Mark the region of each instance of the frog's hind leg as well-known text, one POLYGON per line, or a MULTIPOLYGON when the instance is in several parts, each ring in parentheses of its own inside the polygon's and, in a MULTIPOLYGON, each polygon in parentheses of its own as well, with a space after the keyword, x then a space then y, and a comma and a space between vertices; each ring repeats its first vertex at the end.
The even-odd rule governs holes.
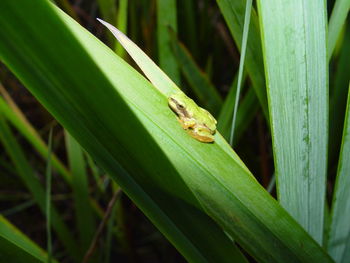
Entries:
POLYGON ((214 142, 214 136, 210 134, 207 134, 203 133, 203 128, 199 127, 195 127, 194 129, 188 129, 187 131, 191 137, 192 137, 198 140, 199 141, 207 143, 210 143, 214 142))

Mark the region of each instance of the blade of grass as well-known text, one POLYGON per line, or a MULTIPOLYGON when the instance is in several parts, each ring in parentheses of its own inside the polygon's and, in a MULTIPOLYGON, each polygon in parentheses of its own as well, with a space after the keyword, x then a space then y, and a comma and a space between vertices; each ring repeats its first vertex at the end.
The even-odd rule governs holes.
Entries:
POLYGON ((250 21, 251 12, 252 6, 252 0, 247 0, 246 5, 244 24, 243 30, 243 34, 241 48, 241 54, 239 68, 237 86, 235 100, 234 108, 233 113, 231 129, 230 138, 229 142, 232 147, 233 145, 234 134, 235 128, 237 115, 237 111, 239 102, 241 88, 242 84, 243 72, 244 63, 245 61, 246 51, 248 36, 250 21))
MULTIPOLYGON (((10 157, 16 168, 19 175, 31 193, 33 197, 44 214, 46 214, 45 196, 45 192, 43 188, 34 173, 31 167, 27 161, 25 155, 12 134, 11 131, 3 117, 0 113, 0 139, 3 145, 10 157)), ((77 259, 77 248, 74 240, 68 229, 62 220, 55 208, 52 205, 52 226, 55 230, 58 236, 64 245, 67 250, 73 258, 77 259)))
POLYGON ((24 210, 36 204, 37 203, 33 200, 31 199, 27 201, 25 201, 25 202, 10 208, 6 210, 0 211, 0 214, 3 216, 9 216, 15 214, 24 210))
POLYGON ((94 161, 91 157, 87 152, 85 152, 85 156, 87 161, 87 164, 91 171, 91 173, 93 176, 95 180, 96 185, 98 186, 99 190, 101 193, 105 192, 104 186, 103 185, 102 178, 101 178, 98 166, 96 165, 94 161))
MULTIPOLYGON (((29 263, 46 262, 47 256, 46 252, 43 250, 35 243, 31 240, 18 229, 13 225, 4 217, 0 215, 0 262, 14 263, 23 262, 29 263)), ((55 260, 52 261, 56 262, 55 260)))
MULTIPOLYGON (((248 37, 250 41, 247 44, 247 50, 245 62, 246 69, 252 82, 253 86, 262 108, 267 122, 269 122, 269 115, 265 85, 265 78, 262 51, 258 18, 254 8, 251 13, 251 20, 249 28, 249 33, 248 37)), ((238 48, 241 49, 241 46, 243 37, 244 19, 246 0, 217 0, 217 3, 223 15, 238 48)))
MULTIPOLYGON (((32 144, 34 148, 45 160, 46 156, 47 158, 48 150, 47 146, 40 136, 27 119, 23 113, 15 103, 6 91, 0 82, 0 93, 3 95, 4 99, 0 96, 0 111, 13 126, 28 140, 28 142, 32 144)), ((56 156, 55 154, 51 154, 52 164, 58 172, 62 175, 66 182, 70 183, 71 179, 70 173, 67 169, 62 163, 56 156)))
POLYGON ((349 258, 346 251, 350 249, 350 227, 349 223, 350 211, 350 197, 349 193, 350 183, 350 111, 350 94, 348 91, 348 98, 343 133, 343 137, 338 166, 338 170, 336 180, 333 197, 331 217, 331 224, 327 249, 330 254, 336 262, 347 262, 349 258))
POLYGON ((330 17, 328 29, 328 62, 331 58, 342 27, 344 24, 350 8, 350 1, 348 0, 336 0, 334 6, 332 13, 330 17))
MULTIPOLYGON (((229 233, 250 253, 263 262, 332 262, 326 253, 280 206, 256 181, 242 162, 218 133, 214 144, 200 143, 186 134, 167 105, 167 98, 120 58, 64 14, 44 1, 36 0, 15 2, 7 0, 0 2, 0 56, 6 64, 79 142, 155 224, 189 261, 200 262, 220 262, 245 261, 221 229, 229 233), (211 217, 206 216, 201 209, 205 210, 211 217)), ((178 90, 165 80, 159 84, 169 90, 178 90)), ((164 77, 158 68, 153 67, 158 79, 164 77)), ((149 63, 149 58, 143 57, 143 61, 149 63)))
POLYGON ((176 0, 157 0, 157 36, 159 54, 159 62, 160 66, 164 71, 176 84, 180 85, 180 75, 176 59, 171 49, 169 32, 168 31, 168 26, 175 32, 177 32, 177 13, 176 0))
MULTIPOLYGON (((255 91, 250 87, 247 93, 242 100, 240 107, 238 108, 236 130, 236 135, 233 144, 234 146, 245 130, 249 125, 253 119, 259 107, 259 104, 256 96, 255 91)), ((227 96, 221 109, 217 120, 218 120, 217 128, 226 140, 229 140, 232 121, 233 111, 232 105, 234 105, 235 101, 237 85, 238 77, 238 73, 232 82, 230 90, 227 96)), ((243 80, 243 84, 246 78, 246 74, 244 71, 243 80)))
POLYGON ((49 132, 48 147, 47 165, 46 170, 46 223, 47 243, 47 249, 48 255, 47 262, 50 263, 52 262, 52 247, 51 220, 51 198, 52 172, 51 163, 52 143, 52 127, 49 132))
MULTIPOLYGON (((249 87, 247 94, 243 97, 242 101, 238 109, 236 123, 236 128, 235 137, 233 141, 233 145, 236 145, 239 140, 243 134, 249 126, 253 120, 260 107, 256 94, 253 88, 249 87)), ((235 97, 231 96, 231 103, 228 102, 230 109, 225 115, 224 112, 224 108, 222 109, 221 114, 218 120, 218 129, 223 135, 229 141, 231 128, 232 114, 233 110, 232 105, 234 103, 235 97)), ((236 93, 235 91, 231 93, 236 93)), ((226 106, 226 101, 225 104, 226 106)))
POLYGON ((72 180, 73 196, 75 206, 76 218, 76 224, 79 231, 81 252, 83 253, 87 250, 94 235, 95 229, 95 225, 93 213, 92 209, 90 205, 89 196, 89 189, 88 180, 86 172, 86 165, 81 147, 71 135, 66 131, 65 132, 66 145, 68 161, 72 176, 72 180))
POLYGON ((142 70, 145 75, 156 88, 163 93, 168 96, 172 95, 180 90, 172 80, 162 71, 160 71, 159 67, 139 48, 128 38, 121 32, 116 28, 102 20, 98 18, 96 19, 108 28, 126 50, 132 57, 136 63, 142 70), (147 67, 143 67, 143 65, 147 64, 147 67))
POLYGON ((175 34, 172 30, 169 30, 171 46, 173 51, 176 59, 181 70, 189 84, 192 90, 197 97, 200 104, 215 115, 218 113, 222 105, 222 99, 220 95, 208 78, 200 69, 193 59, 188 51, 181 42, 180 43, 175 34))
MULTIPOLYGON (((119 0, 118 10, 117 19, 117 25, 120 30, 125 33, 127 32, 127 28, 128 12, 128 0, 119 0)), ((126 53, 124 48, 122 47, 118 41, 116 41, 116 43, 115 50, 118 55, 124 58, 126 53)))
POLYGON ((266 69, 272 132, 273 146, 279 201, 290 213, 314 238, 318 243, 322 245, 327 157, 328 113, 328 77, 326 46, 326 16, 325 3, 321 1, 296 0, 279 1, 273 0, 268 2, 259 0, 258 3, 262 33, 266 69))
POLYGON ((198 52, 198 44, 197 36, 198 38, 197 25, 197 21, 196 17, 197 5, 198 3, 194 1, 182 0, 178 0, 179 14, 179 21, 183 21, 185 25, 183 28, 185 36, 185 38, 187 41, 190 52, 195 58, 197 58, 198 52), (181 14, 182 16, 184 18, 181 18, 181 14))
MULTIPOLYGON (((117 23, 117 1, 115 0, 97 0, 100 16, 104 18, 103 19, 109 22, 114 25, 117 23)), ((112 47, 115 46, 115 39, 114 39, 108 35, 107 34, 107 39, 108 45, 112 47)))
POLYGON ((102 17, 107 21, 113 24, 117 21, 116 16, 117 18, 117 7, 116 5, 117 1, 113 0, 97 0, 98 6, 102 17))
POLYGON ((350 72, 349 62, 350 52, 350 23, 346 30, 344 37, 343 46, 341 48, 336 66, 336 71, 334 76, 334 80, 333 89, 331 90, 329 121, 329 163, 333 168, 333 164, 336 164, 339 156, 339 151, 341 143, 344 120, 346 109, 346 103, 348 89, 348 85, 350 72))

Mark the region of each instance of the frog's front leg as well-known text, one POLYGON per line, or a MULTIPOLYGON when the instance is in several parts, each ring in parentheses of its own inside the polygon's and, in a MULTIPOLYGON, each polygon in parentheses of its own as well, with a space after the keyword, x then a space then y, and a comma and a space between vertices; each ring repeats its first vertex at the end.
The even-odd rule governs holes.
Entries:
POLYGON ((185 119, 177 118, 183 129, 187 129, 186 130, 195 126, 196 125, 196 121, 191 119, 185 119))

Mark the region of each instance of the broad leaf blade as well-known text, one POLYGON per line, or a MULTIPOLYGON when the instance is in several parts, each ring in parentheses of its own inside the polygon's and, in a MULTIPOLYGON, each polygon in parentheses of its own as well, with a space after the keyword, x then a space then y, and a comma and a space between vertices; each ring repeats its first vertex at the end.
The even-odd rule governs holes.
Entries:
POLYGON ((267 78, 269 102, 278 192, 279 201, 291 214, 321 245, 322 243, 325 193, 326 166, 327 162, 328 89, 326 45, 326 14, 324 1, 294 0, 258 1, 261 24, 267 78))

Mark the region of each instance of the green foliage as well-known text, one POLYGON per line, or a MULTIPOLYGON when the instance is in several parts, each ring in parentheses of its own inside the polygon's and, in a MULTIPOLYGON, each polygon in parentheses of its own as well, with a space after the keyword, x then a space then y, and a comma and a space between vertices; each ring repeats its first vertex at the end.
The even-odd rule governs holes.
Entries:
POLYGON ((264 1, 236 0, 198 1, 176 0, 88 0, 84 1, 74 0, 1 0, 0 6, 0 81, 5 85, 0 87, 0 142, 3 150, 0 154, 0 211, 9 221, 0 216, 0 260, 10 258, 7 262, 63 262, 110 262, 125 260, 132 262, 183 262, 164 236, 188 262, 251 262, 250 255, 258 262, 345 262, 350 258, 348 177, 349 133, 348 63, 350 27, 345 23, 350 4, 348 0, 328 1, 328 10, 332 10, 327 32, 326 3, 306 0, 264 1), (168 97, 181 90, 218 119, 215 143, 201 143, 190 136, 179 124, 168 105, 168 97), (227 142, 234 127, 234 152, 227 142), (24 90, 29 91, 45 108, 48 113, 24 90), (142 216, 141 212, 153 223, 164 237, 142 216), (36 243, 42 245, 48 243, 47 254, 36 243), (10 224, 16 224, 31 240, 10 224), (48 145, 44 142, 52 126, 48 145))
POLYGON ((262 38, 267 76, 267 89, 270 103, 271 123, 279 201, 308 232, 321 244, 323 240, 323 221, 325 201, 325 184, 327 161, 328 119, 328 91, 326 39, 326 7, 324 2, 316 2, 305 0, 298 1, 268 1, 258 1, 261 24, 262 38))

